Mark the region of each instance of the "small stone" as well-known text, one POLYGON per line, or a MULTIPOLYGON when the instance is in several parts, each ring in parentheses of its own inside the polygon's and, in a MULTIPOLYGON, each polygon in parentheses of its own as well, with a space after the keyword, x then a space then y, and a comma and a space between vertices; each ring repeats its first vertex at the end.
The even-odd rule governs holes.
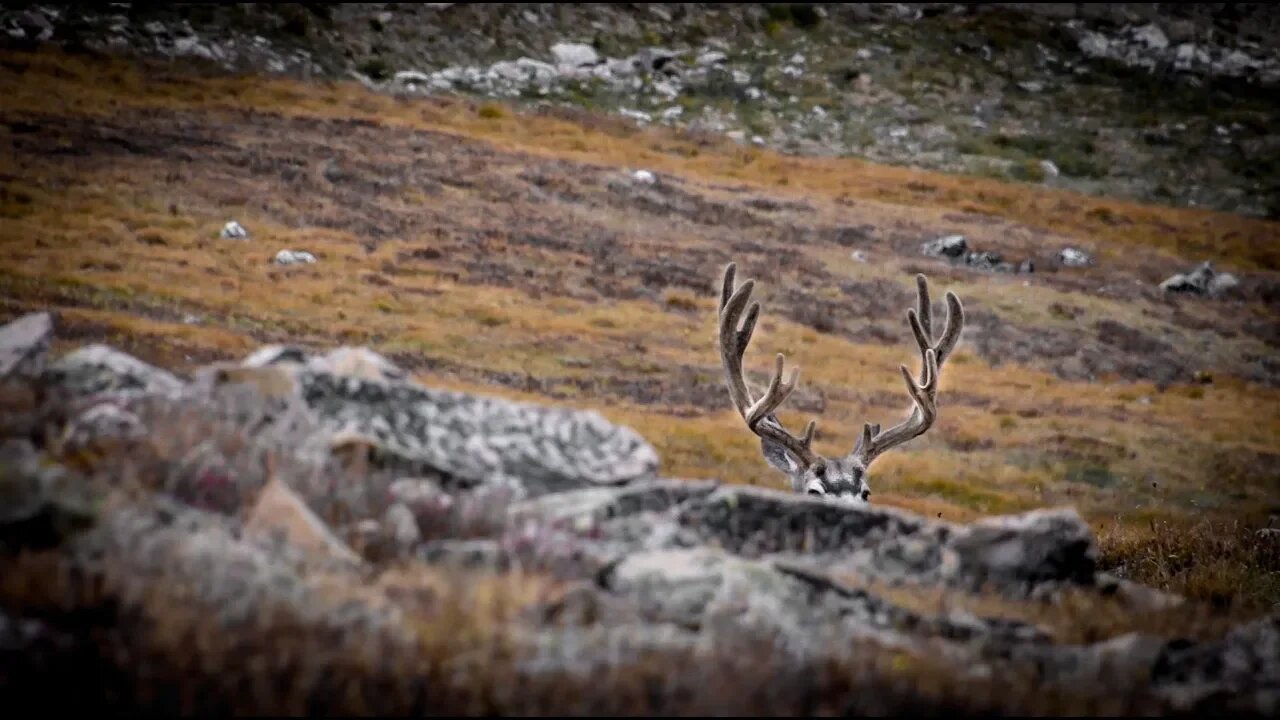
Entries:
POLYGON ((249 237, 246 229, 236 221, 233 220, 226 223, 221 230, 220 236, 224 239, 240 239, 249 237))
POLYGON ((639 183, 646 184, 652 184, 656 182, 656 176, 650 171, 641 169, 633 172, 632 175, 633 180, 639 183))
POLYGON ((1047 177, 1057 177, 1060 175, 1060 171, 1056 164, 1049 160, 1041 160, 1040 163, 1041 168, 1047 177))
POLYGON ((405 85, 428 84, 431 80, 431 76, 419 71, 414 70, 398 71, 393 76, 393 81, 398 84, 405 85))
POLYGON ((53 333, 52 316, 47 312, 38 312, 25 315, 7 324, 0 328, 0 380, 12 377, 32 378, 37 377, 44 369, 53 333))
POLYGON ((1207 290, 1209 295, 1215 297, 1221 296, 1230 292, 1239 286, 1240 282, 1235 276, 1229 273, 1216 273, 1208 283, 1207 290))
POLYGON ((317 260, 314 255, 306 251, 282 250, 277 253, 272 262, 281 265, 304 264, 317 263, 317 260))
POLYGON ((922 254, 929 256, 936 256, 952 258, 958 258, 964 256, 968 249, 966 238, 962 235, 950 235, 925 243, 921 249, 922 254))
POLYGON ((1093 258, 1087 253, 1079 249, 1071 247, 1067 247, 1060 250, 1057 256, 1059 263, 1067 267, 1084 267, 1093 264, 1093 258))
POLYGON ((727 54, 719 51, 709 51, 703 53, 697 57, 696 64, 700 67, 709 67, 722 64, 727 61, 727 54))

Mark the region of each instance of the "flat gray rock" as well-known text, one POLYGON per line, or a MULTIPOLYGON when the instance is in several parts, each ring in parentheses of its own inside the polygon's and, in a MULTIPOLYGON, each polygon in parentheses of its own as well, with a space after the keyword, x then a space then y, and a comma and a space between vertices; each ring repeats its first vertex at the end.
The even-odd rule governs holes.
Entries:
POLYGON ((47 311, 28 314, 0 327, 0 380, 11 378, 32 378, 37 376, 43 371, 53 335, 52 317, 47 311))

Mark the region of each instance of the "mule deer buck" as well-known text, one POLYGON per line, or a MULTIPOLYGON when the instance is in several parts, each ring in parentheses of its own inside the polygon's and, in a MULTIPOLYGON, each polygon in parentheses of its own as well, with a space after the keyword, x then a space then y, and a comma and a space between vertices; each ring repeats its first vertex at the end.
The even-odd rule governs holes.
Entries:
POLYGON ((939 373, 960 337, 964 321, 962 305, 954 292, 946 292, 947 320, 940 339, 933 341, 930 299, 925 275, 917 274, 917 308, 907 310, 908 323, 921 352, 922 376, 918 383, 903 364, 900 368, 913 404, 908 418, 882 432, 879 424, 866 423, 855 447, 844 457, 823 457, 810 448, 816 429, 816 420, 810 420, 801 438, 791 434, 773 414, 795 389, 800 368, 793 368, 789 379, 783 382, 784 355, 777 354, 774 374, 763 397, 753 399, 744 380, 742 361, 761 308, 757 301, 746 307, 755 281, 750 279, 735 287, 736 263, 729 263, 724 272, 719 308, 719 346, 728 389, 735 408, 753 433, 760 437, 763 454, 770 465, 788 475, 793 491, 834 498, 858 504, 869 502, 868 467, 880 454, 927 432, 937 417, 936 397, 939 373), (745 308, 746 318, 739 326, 745 308))

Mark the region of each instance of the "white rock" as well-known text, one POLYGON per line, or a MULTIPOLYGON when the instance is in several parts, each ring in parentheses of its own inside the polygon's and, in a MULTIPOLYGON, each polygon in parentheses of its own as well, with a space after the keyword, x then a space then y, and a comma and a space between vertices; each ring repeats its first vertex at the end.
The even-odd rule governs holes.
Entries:
POLYGON ((151 35, 160 35, 166 33, 167 30, 164 24, 158 21, 152 21, 144 24, 144 30, 151 35))
POLYGON ((751 80, 750 74, 742 70, 734 69, 732 72, 732 78, 734 83, 740 85, 747 85, 751 80))
POLYGON ((646 112, 625 108, 623 108, 618 111, 620 115, 637 121, 641 123, 647 123, 652 121, 652 117, 646 112))
POLYGON ((632 177, 634 181, 645 184, 652 184, 657 181, 653 173, 647 170, 640 169, 633 172, 632 177))
POLYGON ((869 48, 861 48, 856 51, 855 55, 857 59, 864 60, 870 59, 874 55, 874 51, 869 48))
POLYGON ((758 88, 753 86, 746 89, 745 93, 749 99, 754 100, 758 100, 763 96, 763 92, 758 88))
POLYGON ((1079 42, 1080 51, 1091 57, 1106 57, 1110 51, 1111 41, 1107 38, 1099 33, 1091 31, 1086 31, 1081 38, 1079 42))
POLYGON ((742 130, 731 130, 726 133, 726 136, 733 141, 740 143, 744 142, 746 138, 745 132, 742 130))
POLYGON ((1259 65, 1258 61, 1239 50, 1233 50, 1222 59, 1218 64, 1221 71, 1230 74, 1239 74, 1244 71, 1250 69, 1256 69, 1259 65))
POLYGON ((1135 30, 1133 36, 1134 41, 1143 44, 1149 49, 1162 50, 1169 46, 1169 41, 1167 35, 1157 24, 1151 23, 1140 27, 1135 30))
POLYGON ((921 249, 922 254, 929 256, 939 256, 955 258, 963 256, 967 250, 967 241, 964 235, 951 235, 939 238, 924 244, 921 249))
POLYGON ((1233 274, 1225 273, 1216 273, 1209 281, 1207 291, 1210 296, 1218 297, 1227 293, 1239 286, 1240 282, 1233 274))
POLYGON ((804 64, 806 62, 806 58, 801 54, 797 52, 788 61, 793 64, 800 65, 804 64))
POLYGON ((679 89, 675 83, 670 80, 663 79, 658 81, 653 84, 653 89, 658 93, 668 99, 674 99, 679 93, 679 89))
POLYGON ((45 367, 47 353, 53 337, 53 317, 47 312, 34 312, 23 316, 5 325, 0 327, 0 379, 12 376, 38 377, 45 367))
POLYGON ((1059 168, 1050 160, 1040 160, 1040 166, 1047 177, 1058 177, 1060 174, 1059 168))
POLYGON ((247 238, 248 234, 245 228, 236 221, 232 220, 225 224, 222 229, 220 234, 223 239, 232 239, 247 238))
POLYGON ((1058 259, 1061 264, 1068 267, 1083 267, 1092 264, 1093 260, 1089 254, 1079 249, 1070 247, 1067 247, 1060 250, 1058 254, 1058 259))
POLYGON ((751 141, 754 145, 759 146, 764 146, 766 142, 762 136, 758 135, 752 135, 751 141))
POLYGON ((678 105, 667 108, 660 113, 660 118, 665 121, 672 121, 680 117, 684 113, 684 108, 678 105))
POLYGON ((393 76, 393 81, 398 84, 406 85, 427 84, 431 82, 432 77, 422 72, 414 70, 397 71, 393 76))
POLYGON ((309 264, 317 262, 315 256, 308 251, 280 250, 276 255, 273 262, 282 265, 289 265, 303 263, 309 264))
POLYGON ((593 65, 599 63, 599 56, 595 49, 589 45, 580 43, 566 43, 562 42, 554 45, 550 49, 557 65, 564 67, 577 67, 593 65))
POLYGON ((719 51, 708 51, 699 55, 696 60, 696 64, 701 67, 708 67, 721 64, 727 61, 728 57, 726 53, 719 51))
POLYGON ((1043 82, 1031 80, 1033 81, 1024 81, 1017 83, 1018 87, 1029 93, 1038 93, 1043 91, 1044 87, 1043 82))
POLYGON ((851 258, 855 261, 861 263, 865 263, 869 261, 864 251, 860 250, 854 250, 851 254, 851 258))

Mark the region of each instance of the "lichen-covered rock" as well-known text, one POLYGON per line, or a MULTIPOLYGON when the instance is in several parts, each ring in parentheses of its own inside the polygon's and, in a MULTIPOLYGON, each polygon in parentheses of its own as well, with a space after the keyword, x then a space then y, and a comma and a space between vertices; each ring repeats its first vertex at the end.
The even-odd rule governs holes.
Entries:
POLYGON ((962 235, 950 235, 930 241, 922 245, 921 250, 922 254, 933 257, 959 258, 964 257, 968 249, 966 238, 962 235))
POLYGON ((1280 615, 1274 614, 1234 628, 1220 641, 1199 644, 1179 640, 1166 644, 1150 671, 1157 692, 1169 700, 1177 712, 1232 710, 1273 716, 1280 711, 1280 615))
POLYGON ((60 397, 70 400, 80 399, 104 393, 120 393, 139 394, 176 392, 182 388, 183 382, 173 374, 106 345, 93 344, 69 353, 49 365, 42 374, 41 382, 60 397))
POLYGON ((859 551, 870 551, 884 541, 920 536, 935 544, 943 543, 952 531, 948 524, 929 522, 923 518, 888 507, 850 506, 792 493, 747 486, 725 486, 701 499, 683 506, 679 514, 681 524, 695 532, 704 541, 749 557, 771 554, 850 555, 859 551))
POLYGON ((656 453, 646 441, 630 429, 614 425, 595 412, 553 408, 455 392, 429 389, 410 383, 391 384, 307 370, 297 372, 301 398, 325 425, 354 431, 373 439, 383 451, 412 462, 422 462, 476 484, 514 479, 529 496, 598 484, 618 484, 654 478, 659 461, 656 453))
POLYGON ((559 691, 565 681, 586 684, 589 710, 618 701, 619 680, 697 660, 722 669, 740 661, 766 664, 762 678, 787 674, 788 707, 811 709, 828 700, 812 686, 830 673, 866 683, 869 697, 882 698, 914 663, 933 663, 927 676, 961 689, 1015 681, 1028 692, 1081 692, 1128 707, 1155 700, 1179 712, 1231 709, 1274 714, 1280 703, 1280 617, 1240 627, 1219 641, 1193 643, 1134 633, 1086 644, 1066 642, 1048 604, 1066 587, 1136 613, 1168 610, 1180 600, 1097 572, 1097 546, 1088 525, 1069 507, 954 524, 879 505, 856 506, 770 489, 656 477, 657 455, 641 436, 592 414, 427 388, 368 348, 341 348, 323 355, 280 344, 266 347, 239 362, 210 365, 189 383, 101 345, 69 355, 27 381, 71 401, 59 443, 44 447, 26 434, 0 439, 0 692, 8 669, 29 651, 80 678, 107 674, 130 691, 155 682, 208 708, 270 714, 305 707, 346 708, 323 695, 326 684, 378 689, 350 707, 408 715, 449 687, 486 695, 513 712, 511 676, 559 691), (288 707, 245 701, 239 689, 257 684, 296 688, 306 699, 288 707), (26 610, 74 629, 32 626, 26 610), (477 614, 519 608, 510 621, 477 614), (68 452, 75 465, 60 466, 56 452, 68 452), (459 585, 476 591, 460 602, 459 585))
POLYGON ((1241 283, 1233 274, 1216 271, 1210 261, 1205 261, 1189 272, 1176 274, 1163 281, 1159 286, 1162 291, 1174 293, 1183 293, 1216 297, 1227 295, 1241 283))
POLYGON ((58 545, 68 537, 91 525, 96 517, 97 509, 94 494, 76 477, 60 466, 45 462, 29 439, 7 438, 0 441, 0 551, 39 550, 58 545))
POLYGON ((943 576, 950 582, 977 589, 988 585, 1005 588, 1024 588, 1029 592, 1039 585, 1056 583, 1091 584, 1095 576, 1098 550, 1089 527, 1073 508, 1053 510, 1039 510, 1017 515, 982 519, 960 528, 948 540, 943 564, 943 576))

